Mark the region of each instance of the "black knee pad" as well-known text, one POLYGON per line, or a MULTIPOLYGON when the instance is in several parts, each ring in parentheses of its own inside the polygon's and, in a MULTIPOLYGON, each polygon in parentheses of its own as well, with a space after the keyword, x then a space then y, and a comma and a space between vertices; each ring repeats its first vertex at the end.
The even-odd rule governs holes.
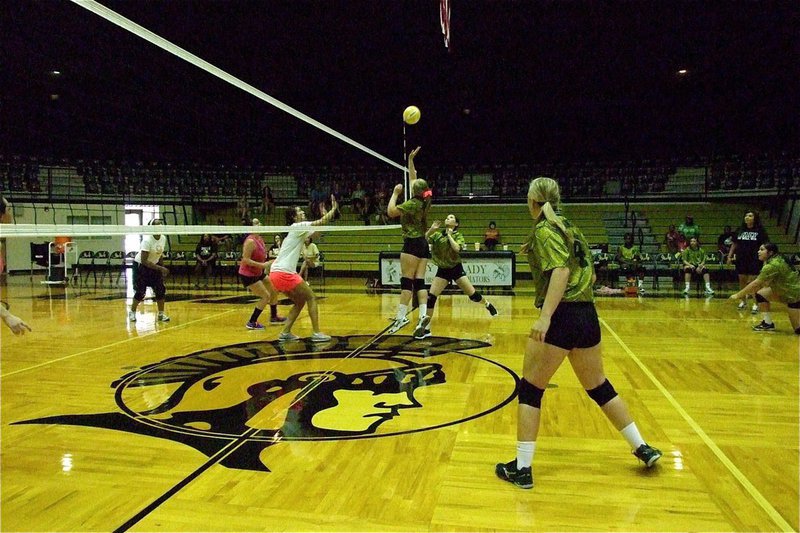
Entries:
POLYGON ((146 294, 146 289, 139 292, 138 291, 134 293, 133 298, 141 303, 144 299, 146 294))
POLYGON ((540 389, 523 378, 520 382, 518 390, 518 395, 519 403, 522 404, 529 405, 536 408, 541 408, 541 401, 544 393, 544 389, 540 389))
POLYGON ((413 280, 413 288, 415 292, 418 292, 426 289, 424 279, 420 279, 418 278, 413 280))
POLYGON ((601 407, 617 396, 617 393, 608 380, 606 379, 601 385, 593 389, 586 391, 589 396, 601 407))
POLYGON ((480 302, 482 299, 482 295, 477 290, 475 293, 470 296, 469 297, 470 300, 474 302, 480 302))
POLYGON ((410 278, 405 277, 401 277, 400 283, 401 289, 401 290, 406 291, 412 291, 414 287, 414 281, 410 278))
POLYGON ((756 302, 760 303, 764 303, 768 302, 768 300, 760 294, 756 292, 755 297, 756 302))
POLYGON ((435 305, 438 296, 431 294, 428 295, 427 306, 428 310, 430 313, 433 309, 435 305))

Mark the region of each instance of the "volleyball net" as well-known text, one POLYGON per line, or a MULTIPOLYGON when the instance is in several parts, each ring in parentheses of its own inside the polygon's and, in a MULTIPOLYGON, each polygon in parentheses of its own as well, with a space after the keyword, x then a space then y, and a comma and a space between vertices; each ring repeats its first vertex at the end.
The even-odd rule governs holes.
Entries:
MULTIPOLYGON (((285 49, 248 50, 251 55, 263 57, 263 63, 244 73, 230 57, 237 47, 211 39, 217 46, 200 46, 204 36, 186 35, 178 15, 202 19, 207 28, 237 26, 236 10, 166 5, 162 17, 118 3, 116 11, 93 0, 73 0, 69 2, 24 4, 14 8, 15 28, 8 38, 19 53, 10 68, 21 73, 20 85, 30 84, 31 99, 48 100, 26 109, 27 101, 11 112, 10 128, 18 132, 18 146, 29 146, 31 155, 49 153, 59 160, 49 161, 47 183, 23 184, 26 172, 34 182, 43 175, 43 160, 15 172, 13 162, 0 191, 20 209, 14 224, 0 225, 0 238, 44 238, 60 235, 93 238, 139 234, 202 235, 290 232, 279 211, 260 212, 264 189, 271 189, 276 205, 327 204, 332 193, 346 212, 339 223, 314 228, 322 233, 397 230, 381 219, 394 184, 405 182, 405 142, 401 137, 403 100, 389 107, 377 102, 357 116, 351 111, 361 104, 358 95, 322 94, 301 100, 312 103, 307 113, 284 101, 303 90, 303 80, 316 74, 306 69, 299 50, 287 31, 285 49), (122 224, 125 204, 150 205, 180 204, 188 215, 163 218, 165 225, 154 227, 122 224), (297 56, 297 67, 289 71, 269 64, 277 56, 297 56), (365 137, 364 122, 387 124, 382 138, 365 137), (351 199, 358 190, 373 203, 366 210, 351 199), (247 207, 234 215, 232 200, 244 197, 247 207), (244 225, 251 218, 260 218, 264 226, 244 225), (103 152, 109 144, 118 144, 119 150, 103 152), (207 127, 217 119, 218 130, 207 127), (224 218, 225 224, 208 224, 224 218), (58 208, 68 214, 57 217, 58 208)), ((285 23, 281 19, 292 7, 275 8, 275 28, 285 23)), ((308 212, 308 220, 319 218, 320 212, 308 212)))

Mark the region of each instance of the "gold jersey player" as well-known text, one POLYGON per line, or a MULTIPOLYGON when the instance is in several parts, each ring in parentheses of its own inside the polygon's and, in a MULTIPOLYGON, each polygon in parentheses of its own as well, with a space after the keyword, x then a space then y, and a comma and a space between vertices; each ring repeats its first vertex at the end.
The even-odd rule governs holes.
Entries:
POLYGON ((441 229, 441 221, 435 221, 425 235, 431 247, 432 260, 438 267, 428 294, 426 315, 422 316, 414 332, 414 338, 422 339, 431 335, 430 324, 438 297, 451 281, 455 282, 462 291, 474 302, 483 304, 491 316, 495 316, 497 312, 496 308, 484 298, 472 285, 463 268, 461 261, 460 252, 465 246, 464 236, 458 231, 459 223, 458 218, 453 214, 449 214, 445 220, 445 228, 441 229))
POLYGON ((800 274, 789 265, 783 257, 779 254, 777 245, 773 243, 763 243, 758 250, 758 258, 763 264, 758 277, 738 292, 730 296, 731 299, 741 299, 750 294, 754 294, 759 309, 763 315, 762 321, 752 328, 756 331, 772 331, 776 329, 772 319, 770 301, 776 299, 786 304, 791 326, 795 333, 800 335, 800 274))
POLYGON ((540 422, 542 398, 549 381, 567 357, 582 386, 628 443, 634 455, 650 468, 662 456, 661 452, 645 443, 624 402, 604 374, 600 345, 601 337, 600 325, 593 300, 592 286, 594 278, 592 255, 583 234, 558 212, 561 197, 558 185, 553 179, 541 177, 531 181, 528 194, 528 208, 535 225, 521 252, 527 253, 536 292, 535 305, 541 311, 530 332, 523 361, 523 375, 518 388, 518 414, 516 458, 507 463, 496 464, 496 476, 521 488, 533 488, 532 464, 540 422))
POLYGON ((431 204, 433 193, 424 179, 418 179, 414 161, 421 147, 418 147, 409 154, 408 163, 411 199, 397 206, 398 200, 403 191, 403 187, 400 183, 395 186, 387 207, 388 217, 400 218, 404 242, 400 256, 401 268, 401 287, 400 300, 395 317, 388 330, 388 334, 394 334, 410 322, 407 316, 413 293, 418 294, 420 322, 427 313, 427 292, 424 279, 430 252, 425 236, 427 228, 427 214, 431 204))

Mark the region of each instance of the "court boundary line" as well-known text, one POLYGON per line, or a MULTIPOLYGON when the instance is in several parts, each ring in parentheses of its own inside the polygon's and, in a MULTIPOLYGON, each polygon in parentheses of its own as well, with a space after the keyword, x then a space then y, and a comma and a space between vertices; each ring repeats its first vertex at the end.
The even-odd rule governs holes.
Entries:
POLYGON ((628 355, 651 381, 673 407, 689 425, 719 460, 781 530, 785 532, 792 532, 796 531, 769 502, 752 483, 725 454, 712 439, 681 405, 661 382, 655 376, 650 370, 627 345, 604 319, 600 318, 600 321, 628 355))
POLYGON ((160 330, 155 330, 144 335, 134 337, 130 337, 105 345, 93 348, 41 363, 13 371, 4 374, 0 374, 0 379, 4 379, 11 376, 59 362, 90 353, 113 347, 122 344, 140 339, 147 338, 160 333, 166 333, 173 330, 178 330, 193 324, 221 316, 239 310, 237 309, 230 309, 225 311, 180 324, 160 330))

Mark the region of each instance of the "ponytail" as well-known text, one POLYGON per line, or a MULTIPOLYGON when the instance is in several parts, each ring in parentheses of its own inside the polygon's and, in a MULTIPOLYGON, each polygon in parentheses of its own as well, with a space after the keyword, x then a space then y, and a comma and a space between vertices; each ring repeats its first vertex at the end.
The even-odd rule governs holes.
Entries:
POLYGON ((556 181, 550 178, 544 177, 540 177, 532 180, 529 187, 528 196, 529 201, 535 201, 541 208, 542 214, 548 222, 558 228, 565 238, 569 246, 573 248, 575 241, 574 232, 564 222, 562 217, 556 212, 560 205, 560 192, 559 187, 556 181))

